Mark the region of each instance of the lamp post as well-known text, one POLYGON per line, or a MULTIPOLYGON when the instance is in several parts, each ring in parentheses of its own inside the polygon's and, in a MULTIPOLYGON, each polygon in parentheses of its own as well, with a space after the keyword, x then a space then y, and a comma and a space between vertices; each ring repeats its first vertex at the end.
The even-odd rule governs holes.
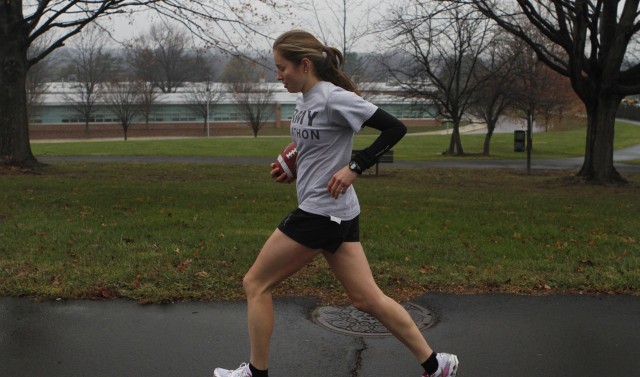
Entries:
POLYGON ((208 84, 207 83, 206 92, 206 112, 205 123, 206 127, 207 137, 208 139, 210 137, 209 120, 209 115, 210 95, 210 89, 208 84))

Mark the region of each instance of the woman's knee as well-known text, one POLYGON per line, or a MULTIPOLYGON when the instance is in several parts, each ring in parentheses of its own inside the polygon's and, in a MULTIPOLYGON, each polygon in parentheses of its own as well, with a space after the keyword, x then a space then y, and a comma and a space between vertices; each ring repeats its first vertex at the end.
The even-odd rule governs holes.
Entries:
POLYGON ((374 315, 383 304, 385 296, 382 294, 371 294, 373 295, 355 297, 351 297, 351 301, 353 306, 357 309, 363 312, 374 315))
POLYGON ((245 293, 248 296, 255 294, 263 289, 262 286, 265 286, 251 273, 251 269, 250 271, 246 273, 244 277, 242 282, 245 293))
POLYGON ((270 281, 265 280, 260 278, 260 276, 256 274, 250 269, 245 275, 242 282, 245 293, 248 297, 265 293, 266 292, 270 292, 273 288, 274 284, 270 281))

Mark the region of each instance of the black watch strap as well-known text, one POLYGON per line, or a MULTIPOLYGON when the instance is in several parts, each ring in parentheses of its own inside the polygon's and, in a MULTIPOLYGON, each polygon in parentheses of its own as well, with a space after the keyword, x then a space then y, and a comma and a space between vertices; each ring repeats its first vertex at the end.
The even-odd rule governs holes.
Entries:
POLYGON ((363 170, 360 165, 356 160, 351 160, 348 166, 350 170, 355 172, 360 175, 362 174, 363 170))

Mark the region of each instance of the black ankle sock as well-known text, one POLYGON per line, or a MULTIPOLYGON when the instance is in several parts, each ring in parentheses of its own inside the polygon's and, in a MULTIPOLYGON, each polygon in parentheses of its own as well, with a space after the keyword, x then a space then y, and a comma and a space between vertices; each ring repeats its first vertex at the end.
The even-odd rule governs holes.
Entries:
POLYGON ((437 355, 434 351, 429 358, 423 363, 421 364, 423 368, 424 368, 428 375, 430 375, 434 374, 437 370, 439 365, 436 356, 437 355))
POLYGON ((260 370, 256 368, 251 364, 249 364, 249 368, 253 377, 268 377, 268 370, 260 370))

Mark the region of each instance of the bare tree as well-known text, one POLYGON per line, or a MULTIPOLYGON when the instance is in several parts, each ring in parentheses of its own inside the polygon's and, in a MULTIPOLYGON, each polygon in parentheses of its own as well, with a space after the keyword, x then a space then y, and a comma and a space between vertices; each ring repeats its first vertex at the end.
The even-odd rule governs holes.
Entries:
POLYGON ((108 79, 114 68, 115 60, 109 53, 105 52, 106 40, 106 35, 102 33, 97 27, 89 27, 77 38, 69 55, 75 78, 73 85, 74 93, 66 95, 65 101, 69 104, 85 123, 85 132, 89 132, 89 124, 93 119, 97 101, 100 96, 103 85, 108 79))
POLYGON ((459 127, 473 102, 474 94, 489 77, 484 70, 478 69, 481 65, 481 57, 490 44, 493 33, 490 22, 462 7, 448 7, 437 1, 425 1, 413 0, 407 8, 395 8, 389 25, 394 34, 393 44, 395 56, 407 59, 391 68, 391 73, 409 95, 431 99, 438 105, 441 115, 452 122, 453 130, 449 145, 445 153, 463 155, 464 151, 462 145, 459 127))
POLYGON ((148 33, 137 40, 133 48, 129 50, 129 54, 132 58, 131 63, 139 78, 152 82, 162 93, 174 93, 186 80, 193 65, 192 58, 189 54, 190 50, 187 32, 174 25, 157 23, 152 25, 148 33))
POLYGON ((570 78, 573 88, 584 104, 587 112, 587 131, 584 163, 577 175, 585 180, 599 182, 627 182, 613 166, 613 150, 615 119, 616 113, 622 99, 626 96, 640 93, 640 61, 631 59, 634 52, 630 47, 637 38, 640 28, 639 0, 610 1, 598 0, 527 0, 507 1, 485 0, 450 0, 451 2, 472 4, 485 15, 495 21, 498 25, 519 38, 533 49, 538 59, 555 71, 570 78), (545 44, 541 42, 534 36, 538 34, 545 36, 545 44), (558 46, 558 50, 547 48, 550 44, 558 46))
POLYGON ((487 126, 487 131, 483 145, 483 156, 489 156, 492 137, 499 119, 509 108, 513 103, 516 90, 515 81, 517 77, 516 64, 518 57, 522 52, 522 45, 510 43, 511 39, 505 34, 498 33, 498 37, 490 44, 482 61, 481 69, 486 70, 486 73, 490 78, 474 92, 471 111, 485 122, 487 126))
POLYGON ((125 54, 132 73, 141 84, 141 96, 140 110, 142 115, 145 120, 145 129, 148 129, 153 106, 157 98, 157 92, 158 88, 155 83, 157 75, 156 70, 157 65, 155 55, 151 48, 142 44, 142 39, 138 39, 131 45, 126 48, 125 54))
POLYGON ((158 96, 155 86, 151 82, 142 80, 137 80, 139 84, 140 90, 140 112, 145 121, 145 129, 149 129, 149 123, 151 115, 153 108, 158 96))
POLYGON ((526 45, 515 39, 510 43, 520 47, 516 47, 521 51, 514 59, 516 74, 512 82, 517 88, 512 95, 513 107, 526 122, 527 128, 526 140, 527 164, 527 171, 530 172, 531 166, 531 156, 533 144, 533 128, 540 118, 546 118, 546 114, 550 114, 560 108, 564 104, 557 92, 562 92, 557 84, 557 76, 545 65, 538 59, 534 51, 526 45))
POLYGON ((362 40, 368 36, 376 32, 375 24, 371 22, 372 4, 366 0, 329 0, 325 1, 311 0, 301 2, 297 5, 310 12, 313 16, 312 22, 315 23, 315 27, 318 31, 320 39, 326 44, 339 47, 345 56, 345 62, 348 62, 352 57, 353 48, 362 40))
POLYGON ((271 88, 268 83, 254 82, 238 82, 229 84, 229 88, 234 98, 238 108, 248 122, 249 127, 252 129, 254 137, 257 137, 259 130, 262 129, 268 119, 270 119, 274 112, 273 93, 271 88))
POLYGON ((104 96, 107 107, 119 121, 124 133, 124 140, 128 140, 128 134, 129 128, 133 122, 134 118, 140 114, 140 106, 142 95, 142 82, 136 81, 111 81, 106 84, 106 90, 104 96))
MULTIPOLYGON (((38 115, 39 110, 42 103, 42 97, 49 88, 50 84, 47 80, 52 70, 52 66, 51 59, 47 58, 42 60, 28 71, 26 79, 27 111, 28 115, 28 120, 38 115)), ((28 52, 29 56, 34 56, 39 54, 44 47, 45 46, 41 43, 33 44, 28 52)))
POLYGON ((211 110, 215 104, 219 101, 222 95, 218 87, 214 87, 212 81, 208 80, 203 82, 193 84, 191 87, 187 88, 184 95, 186 103, 193 113, 203 118, 203 125, 208 137, 210 130, 210 120, 211 110))
POLYGON ((139 80, 147 82, 156 87, 155 83, 157 75, 156 70, 157 68, 156 57, 151 47, 143 44, 144 36, 133 41, 131 45, 127 46, 126 53, 127 61, 134 76, 139 80))
POLYGON ((211 56, 205 51, 198 51, 196 58, 196 76, 197 82, 186 89, 184 97, 187 104, 193 113, 203 118, 203 125, 207 135, 210 136, 210 120, 211 108, 218 102, 222 95, 220 86, 214 86, 213 79, 216 75, 217 67, 211 56))
POLYGON ((26 75, 30 68, 66 43, 68 39, 99 19, 147 9, 183 25, 194 35, 206 43, 233 54, 241 55, 244 47, 253 46, 254 37, 269 39, 260 31, 261 25, 272 20, 264 15, 264 11, 279 8, 275 0, 265 0, 241 7, 236 6, 232 3, 220 0, 97 0, 39 1, 6 0, 0 7, 0 82, 3 88, 0 92, 0 163, 9 165, 32 166, 38 164, 30 148, 28 128, 26 85, 26 75), (30 46, 48 35, 55 36, 39 54, 29 57, 27 53, 30 46))
POLYGON ((232 57, 225 65, 222 73, 220 77, 220 82, 232 83, 255 82, 259 81, 260 70, 257 63, 255 61, 241 57, 232 57))

